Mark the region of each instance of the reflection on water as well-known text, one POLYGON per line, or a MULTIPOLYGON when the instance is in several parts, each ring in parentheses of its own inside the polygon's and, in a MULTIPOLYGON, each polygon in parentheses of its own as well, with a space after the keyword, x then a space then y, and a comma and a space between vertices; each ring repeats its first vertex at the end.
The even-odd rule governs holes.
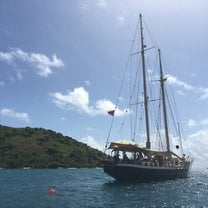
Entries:
POLYGON ((2 170, 0 172, 0 196, 1 208, 14 208, 19 207, 23 208, 34 207, 43 208, 48 207, 52 208, 67 207, 117 207, 180 207, 207 207, 207 202, 206 197, 208 194, 208 171, 193 171, 191 176, 186 179, 179 179, 175 180, 145 183, 121 182, 116 181, 105 174, 104 174, 102 169, 68 169, 46 170, 2 170), (52 187, 57 193, 51 197, 48 192, 52 187))

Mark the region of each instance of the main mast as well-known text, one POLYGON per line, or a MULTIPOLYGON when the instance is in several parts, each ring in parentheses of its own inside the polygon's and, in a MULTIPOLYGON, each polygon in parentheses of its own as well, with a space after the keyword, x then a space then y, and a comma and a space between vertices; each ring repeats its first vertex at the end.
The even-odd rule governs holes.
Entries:
POLYGON ((144 101, 145 113, 146 129, 146 137, 147 135, 146 144, 146 148, 149 149, 150 149, 151 146, 150 141, 150 136, 149 123, 148 106, 148 98, 147 94, 146 79, 146 75, 145 58, 145 49, 143 33, 142 19, 142 15, 140 13, 140 23, 141 39, 141 49, 142 63, 143 77, 143 81, 144 97, 144 101))
MULTIPOLYGON (((164 122, 165 128, 165 132, 166 144, 167 152, 171 153, 170 152, 170 145, 169 138, 168 125, 167 118, 166 103, 165 96, 164 83, 166 80, 167 79, 163 78, 162 61, 161 63, 161 53, 160 49, 158 49, 159 57, 160 73, 160 80, 161 88, 162 96, 163 112, 164 122)), ((169 154, 169 158, 171 155, 172 154, 169 154)))

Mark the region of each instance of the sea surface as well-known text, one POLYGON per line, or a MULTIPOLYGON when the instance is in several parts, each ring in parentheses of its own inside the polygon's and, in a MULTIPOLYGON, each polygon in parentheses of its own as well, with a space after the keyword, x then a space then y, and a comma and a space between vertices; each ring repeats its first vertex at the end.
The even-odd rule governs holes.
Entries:
POLYGON ((15 170, 0 169, 0 208, 80 208, 84 207, 95 208, 131 208, 138 207, 151 208, 172 207, 191 208, 208 207, 208 170, 192 170, 189 178, 185 179, 178 179, 173 181, 169 181, 145 183, 122 183, 114 180, 105 174, 102 169, 29 169, 25 170, 21 169, 15 170), (50 188, 55 190, 55 194, 50 195, 49 192, 50 188))

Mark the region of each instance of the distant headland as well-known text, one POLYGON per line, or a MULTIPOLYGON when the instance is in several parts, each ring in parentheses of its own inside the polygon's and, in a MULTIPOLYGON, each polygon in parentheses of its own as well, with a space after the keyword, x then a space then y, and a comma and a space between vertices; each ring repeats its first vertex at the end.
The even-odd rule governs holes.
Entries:
POLYGON ((33 168, 60 168, 58 167, 67 168, 74 167, 78 168, 85 167, 95 167, 99 166, 99 161, 103 158, 104 154, 98 150, 92 148, 83 143, 79 142, 72 138, 68 136, 64 136, 60 133, 51 130, 47 130, 42 128, 32 128, 28 127, 22 128, 14 128, 0 125, 0 168, 22 168, 26 167, 33 168))

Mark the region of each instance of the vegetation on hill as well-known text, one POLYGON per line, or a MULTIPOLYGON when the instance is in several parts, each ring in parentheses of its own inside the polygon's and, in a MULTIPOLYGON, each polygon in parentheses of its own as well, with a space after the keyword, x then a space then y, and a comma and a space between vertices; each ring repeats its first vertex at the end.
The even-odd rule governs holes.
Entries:
POLYGON ((0 168, 21 168, 25 167, 38 168, 54 168, 61 167, 65 168, 70 167, 94 167, 99 166, 99 161, 104 155, 103 153, 71 138, 55 132, 51 130, 47 130, 40 128, 32 128, 28 127, 24 128, 13 128, 0 125, 0 168))

